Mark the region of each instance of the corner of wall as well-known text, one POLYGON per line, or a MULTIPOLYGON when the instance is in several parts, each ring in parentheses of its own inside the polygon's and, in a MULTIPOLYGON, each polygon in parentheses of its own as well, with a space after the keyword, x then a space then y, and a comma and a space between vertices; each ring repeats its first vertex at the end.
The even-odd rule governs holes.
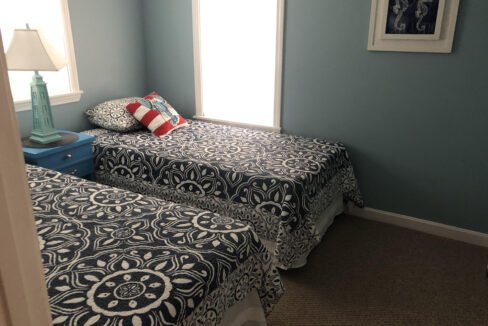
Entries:
POLYGON ((144 94, 150 92, 149 87, 149 83, 148 79, 150 74, 149 73, 149 68, 147 56, 148 54, 147 49, 148 43, 147 30, 148 26, 144 20, 146 8, 146 0, 139 0, 141 9, 140 12, 141 18, 140 16, 141 28, 140 26, 142 36, 141 38, 142 42, 143 60, 144 60, 143 65, 143 77, 144 81, 143 90, 144 94))

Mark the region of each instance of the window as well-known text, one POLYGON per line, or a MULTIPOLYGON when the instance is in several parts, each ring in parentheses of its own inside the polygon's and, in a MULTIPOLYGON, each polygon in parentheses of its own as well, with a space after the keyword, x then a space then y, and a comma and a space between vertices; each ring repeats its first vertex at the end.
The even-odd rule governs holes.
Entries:
POLYGON ((259 126, 279 132, 280 124, 281 90, 281 77, 284 0, 193 0, 193 13, 196 104, 196 117, 201 119, 230 122, 245 125, 259 126))
MULTIPOLYGON (((69 15, 67 0, 0 0, 0 29, 2 33, 3 45, 6 52, 10 42, 15 28, 25 28, 27 22, 31 28, 41 29, 49 42, 56 48, 59 53, 67 58, 68 65, 56 72, 52 71, 41 72, 43 79, 48 85, 48 89, 52 105, 61 104, 78 101, 82 93, 79 88, 69 15)), ((9 79, 12 93, 17 111, 30 110, 30 85, 33 73, 29 71, 9 71, 9 79)))

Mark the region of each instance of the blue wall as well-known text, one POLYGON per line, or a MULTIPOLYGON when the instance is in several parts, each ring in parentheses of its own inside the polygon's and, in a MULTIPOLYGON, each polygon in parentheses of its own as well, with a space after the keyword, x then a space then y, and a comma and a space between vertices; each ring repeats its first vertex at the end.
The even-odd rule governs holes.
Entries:
MULTIPOLYGON (((141 2, 132 0, 69 0, 69 5, 80 87, 84 92, 80 102, 52 107, 56 127, 75 131, 79 131, 90 127, 84 113, 88 107, 109 99, 128 96, 139 96, 145 91, 145 78, 144 63, 145 59, 141 2)), ((29 134, 31 129, 31 111, 24 111, 17 114, 18 122, 23 135, 29 134)))
POLYGON ((488 49, 488 37, 480 37, 480 31, 488 31, 488 1, 462 1, 455 38, 454 53, 448 55, 434 54, 375 52, 366 52, 369 17, 370 1, 346 1, 340 0, 308 1, 287 1, 285 63, 283 97, 283 127, 286 132, 343 140, 350 148, 365 197, 367 206, 424 218, 461 227, 488 232, 487 200, 488 196, 488 132, 487 82, 488 64, 486 57, 488 49))
MULTIPOLYGON (((488 37, 483 36, 488 29, 488 1, 462 1, 455 38, 454 52, 450 55, 410 53, 370 52, 366 51, 371 1, 317 0, 287 0, 286 5, 286 17, 282 125, 285 132, 325 138, 343 140, 349 147, 366 201, 367 206, 418 217, 470 229, 488 232, 488 174, 487 127, 488 119, 487 95, 488 58, 488 37)), ((195 113, 190 0, 143 0, 145 28, 147 91, 155 89, 165 96, 187 117, 195 113)))
POLYGON ((180 113, 186 117, 192 117, 195 113, 195 103, 193 57, 192 22, 191 0, 143 0, 144 29, 146 53, 146 64, 147 92, 155 90, 165 96, 171 104, 177 108, 180 113))

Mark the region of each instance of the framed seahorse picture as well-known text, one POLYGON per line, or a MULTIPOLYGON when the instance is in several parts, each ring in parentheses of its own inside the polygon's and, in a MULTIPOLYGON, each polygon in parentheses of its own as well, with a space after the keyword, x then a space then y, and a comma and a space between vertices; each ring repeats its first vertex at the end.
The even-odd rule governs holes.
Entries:
POLYGON ((382 37, 384 39, 439 40, 446 0, 389 0, 384 2, 386 16, 383 23, 384 27, 382 37))
POLYGON ((374 51, 430 52, 447 53, 452 52, 452 48, 459 4, 460 0, 372 0, 368 49, 374 51))

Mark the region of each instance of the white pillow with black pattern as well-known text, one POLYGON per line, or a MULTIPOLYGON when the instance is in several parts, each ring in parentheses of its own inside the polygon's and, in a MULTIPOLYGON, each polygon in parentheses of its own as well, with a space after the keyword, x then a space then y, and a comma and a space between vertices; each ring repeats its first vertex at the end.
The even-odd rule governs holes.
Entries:
POLYGON ((116 99, 101 103, 89 109, 85 112, 90 122, 95 125, 105 129, 121 132, 128 132, 138 130, 144 128, 131 114, 127 112, 126 107, 128 104, 143 99, 138 97, 130 97, 126 98, 116 99))

